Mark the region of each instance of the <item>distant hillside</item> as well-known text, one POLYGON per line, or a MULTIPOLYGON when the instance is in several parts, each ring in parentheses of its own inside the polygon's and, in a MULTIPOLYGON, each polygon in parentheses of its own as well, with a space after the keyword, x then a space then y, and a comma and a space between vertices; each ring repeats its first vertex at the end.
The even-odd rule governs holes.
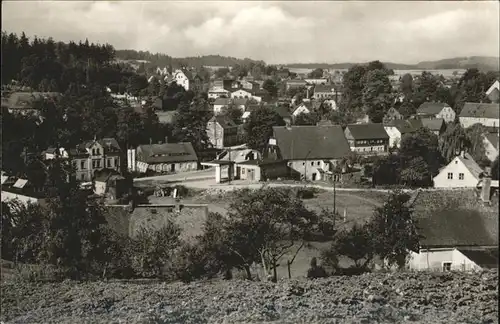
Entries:
POLYGON ((242 59, 217 55, 210 55, 194 57, 176 58, 163 54, 131 50, 116 50, 116 57, 118 60, 137 61, 148 61, 150 65, 164 67, 172 66, 174 68, 178 68, 182 66, 191 66, 195 67, 204 66, 233 66, 237 64, 242 65, 246 65, 250 63, 265 63, 262 61, 258 61, 247 58, 242 59))
MULTIPOLYGON (((385 62, 384 63, 389 69, 398 70, 411 70, 420 69, 424 70, 451 69, 458 69, 477 68, 481 70, 492 71, 499 71, 500 69, 499 58, 495 57, 474 56, 470 57, 462 57, 452 58, 434 61, 428 61, 420 62, 417 64, 404 64, 385 62)), ((360 64, 362 65, 368 63, 337 63, 333 64, 325 63, 296 63, 292 64, 283 65, 290 68, 301 68, 314 69, 318 68, 329 69, 348 69, 354 65, 360 64)))
POLYGON ((446 59, 435 61, 426 61, 418 63, 417 66, 420 69, 458 69, 477 68, 481 70, 490 70, 499 71, 499 58, 497 57, 471 56, 473 57, 461 57, 446 59))

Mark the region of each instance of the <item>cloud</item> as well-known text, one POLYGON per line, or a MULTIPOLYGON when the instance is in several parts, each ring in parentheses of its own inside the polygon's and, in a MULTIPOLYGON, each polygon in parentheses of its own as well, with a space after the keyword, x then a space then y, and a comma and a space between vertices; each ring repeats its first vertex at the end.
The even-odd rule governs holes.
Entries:
POLYGON ((448 57, 478 55, 499 56, 499 2, 380 2, 336 1, 328 2, 306 1, 289 2, 225 1, 171 1, 167 2, 109 1, 82 2, 78 1, 10 1, 2 3, 2 19, 4 31, 19 33, 25 31, 28 36, 52 37, 63 41, 88 39, 94 42, 109 43, 120 49, 133 49, 164 53, 177 57, 213 54, 260 59, 269 63, 370 61, 376 59, 387 61, 411 63, 448 57))

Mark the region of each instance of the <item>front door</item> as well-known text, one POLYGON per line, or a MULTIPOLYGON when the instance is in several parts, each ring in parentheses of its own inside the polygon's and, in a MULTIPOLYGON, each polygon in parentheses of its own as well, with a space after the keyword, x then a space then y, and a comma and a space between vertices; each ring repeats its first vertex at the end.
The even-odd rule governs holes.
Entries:
POLYGON ((171 172, 175 172, 175 164, 171 164, 171 172))
POLYGON ((312 175, 312 181, 315 181, 316 179, 316 175, 318 174, 314 173, 312 175))
POLYGON ((254 181, 254 170, 250 170, 246 171, 248 172, 248 178, 250 181, 254 181))

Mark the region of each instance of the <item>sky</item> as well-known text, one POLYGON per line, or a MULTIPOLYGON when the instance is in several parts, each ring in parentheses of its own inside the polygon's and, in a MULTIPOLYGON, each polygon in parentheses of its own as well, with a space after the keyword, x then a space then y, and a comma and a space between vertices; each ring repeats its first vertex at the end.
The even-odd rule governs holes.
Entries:
POLYGON ((379 61, 412 64, 422 61, 465 56, 500 56, 499 1, 449 1, 443 2, 419 1, 324 1, 249 2, 239 1, 9 1, 2 1, 2 30, 17 33, 25 32, 28 36, 51 37, 57 41, 83 40, 87 37, 90 42, 109 43, 117 49, 131 49, 163 53, 175 57, 206 55, 210 54, 262 60, 269 64, 304 63, 329 63, 379 61))

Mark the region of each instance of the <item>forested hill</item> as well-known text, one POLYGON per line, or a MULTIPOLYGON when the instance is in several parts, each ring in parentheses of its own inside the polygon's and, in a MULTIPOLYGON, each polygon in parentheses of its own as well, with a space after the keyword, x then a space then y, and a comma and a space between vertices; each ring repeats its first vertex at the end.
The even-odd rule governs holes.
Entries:
MULTIPOLYGON (((476 68, 483 71, 499 71, 499 57, 471 56, 473 57, 461 57, 445 59, 434 61, 425 61, 414 64, 403 64, 387 62, 382 63, 389 69, 398 70, 415 70, 419 69, 424 70, 453 69, 463 69, 476 68)), ((318 68, 341 69, 348 69, 355 65, 362 64, 365 63, 337 63, 333 64, 327 63, 295 63, 284 65, 290 68, 307 68, 314 69, 318 68)))
POLYGON ((266 64, 262 61, 258 61, 247 58, 243 59, 236 58, 217 55, 209 55, 193 57, 179 58, 175 58, 165 54, 156 53, 154 54, 147 51, 123 50, 116 50, 116 59, 131 61, 147 61, 152 65, 162 67, 172 66, 174 69, 183 66, 191 66, 195 67, 206 66, 220 66, 249 65, 250 63, 259 64, 257 63, 266 64))

